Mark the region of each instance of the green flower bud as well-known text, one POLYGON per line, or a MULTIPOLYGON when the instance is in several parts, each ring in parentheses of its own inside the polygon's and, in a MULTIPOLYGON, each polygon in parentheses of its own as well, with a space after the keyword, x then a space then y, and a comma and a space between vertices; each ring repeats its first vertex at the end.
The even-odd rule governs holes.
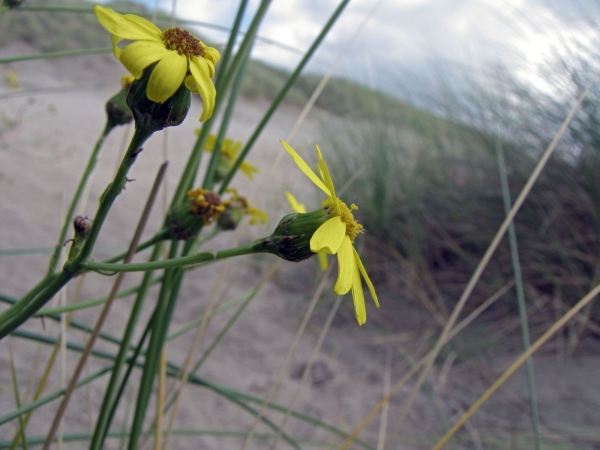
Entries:
POLYGON ((132 112, 127 104, 127 98, 128 88, 120 91, 108 100, 105 106, 107 117, 107 129, 111 130, 117 126, 124 125, 131 122, 133 118, 132 112))
POLYGON ((89 217, 82 215, 78 215, 73 221, 73 225, 75 234, 72 240, 72 245, 69 254, 68 260, 70 261, 78 256, 88 235, 92 225, 92 221, 89 217))
POLYGON ((224 231, 228 231, 236 229, 245 214, 245 207, 236 207, 232 206, 226 208, 223 212, 219 217, 217 221, 217 225, 224 231))
POLYGON ((181 124, 185 118, 189 109, 191 102, 191 94, 183 82, 173 96, 168 99, 163 103, 157 103, 152 101, 147 98, 146 93, 148 82, 155 65, 154 64, 147 67, 144 71, 142 77, 138 80, 134 80, 129 89, 127 97, 127 103, 132 112, 137 127, 152 132, 158 131, 171 126, 176 126, 181 124))
POLYGON ((306 259, 316 254, 310 250, 310 241, 315 231, 330 218, 329 206, 313 212, 298 214, 296 213, 290 214, 282 218, 272 235, 266 238, 257 241, 254 248, 258 252, 272 253, 288 261, 298 262, 306 259))

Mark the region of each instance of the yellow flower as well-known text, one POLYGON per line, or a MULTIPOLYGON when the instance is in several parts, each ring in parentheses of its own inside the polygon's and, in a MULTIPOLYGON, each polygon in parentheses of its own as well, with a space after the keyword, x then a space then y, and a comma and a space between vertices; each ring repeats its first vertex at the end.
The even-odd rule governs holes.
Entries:
MULTIPOLYGON (((285 191, 285 195, 293 211, 299 214, 303 214, 306 213, 306 208, 304 204, 298 202, 294 195, 288 191, 285 191)), ((322 271, 326 271, 328 267, 328 262, 327 257, 325 252, 318 252, 317 255, 320 267, 321 267, 322 271)))
POLYGON ((246 197, 240 196, 236 188, 229 188, 225 191, 231 194, 232 198, 231 197, 229 206, 233 209, 237 208, 241 210, 244 215, 250 215, 250 224, 255 225, 259 223, 264 224, 268 221, 268 215, 265 211, 255 207, 251 207, 246 197))
MULTIPOLYGON (((231 167, 236 160, 238 154, 242 148, 242 142, 234 142, 233 139, 225 138, 221 147, 221 156, 227 160, 229 168, 231 167)), ((254 174, 259 172, 258 168, 254 167, 252 164, 248 164, 245 160, 241 162, 240 169, 246 176, 252 180, 254 179, 254 174)), ((210 153, 215 149, 215 145, 217 141, 217 137, 213 134, 210 134, 203 149, 210 153)), ((196 130, 196 134, 200 132, 200 129, 196 130)))
POLYGON ((163 103, 174 95, 184 81, 189 90, 200 95, 203 105, 203 111, 199 121, 205 121, 211 117, 215 105, 216 91, 211 79, 215 72, 215 67, 221 56, 216 49, 206 46, 187 31, 176 28, 170 28, 163 31, 147 20, 132 14, 121 15, 109 8, 96 5, 94 9, 99 22, 112 36, 113 53, 137 80, 142 76, 144 69, 157 62, 150 77, 146 93, 149 100, 158 103, 163 103), (124 39, 134 41, 122 49, 116 45, 124 39))
POLYGON ((330 218, 317 229, 310 240, 310 250, 316 253, 323 251, 330 254, 336 254, 338 259, 338 277, 333 291, 339 295, 343 295, 352 290, 357 322, 361 325, 366 322, 366 309, 361 277, 365 280, 375 303, 378 308, 379 304, 375 290, 353 245, 355 237, 364 231, 362 226, 354 219, 352 211, 358 209, 353 203, 350 208, 336 196, 334 186, 328 168, 323 159, 318 144, 316 148, 320 177, 315 174, 301 157, 285 142, 281 141, 285 149, 305 175, 326 194, 327 198, 322 204, 329 212, 330 218))

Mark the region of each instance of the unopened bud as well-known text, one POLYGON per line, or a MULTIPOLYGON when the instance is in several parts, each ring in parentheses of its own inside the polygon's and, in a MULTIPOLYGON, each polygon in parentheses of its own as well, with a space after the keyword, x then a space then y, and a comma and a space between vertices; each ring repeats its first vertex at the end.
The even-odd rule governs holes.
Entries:
POLYGON ((72 245, 70 249, 69 254, 68 260, 71 261, 77 256, 78 256, 89 233, 92 225, 92 221, 88 216, 80 215, 75 217, 73 221, 73 225, 75 233, 72 241, 72 245))
POLYGON ((76 236, 80 237, 84 239, 88 236, 90 229, 92 225, 92 220, 88 216, 80 215, 75 217, 73 224, 75 231, 76 236))
POLYGON ((255 245, 255 250, 261 252, 272 253, 288 261, 298 262, 306 259, 316 254, 310 250, 310 241, 315 231, 330 218, 330 212, 329 207, 326 207, 310 213, 296 214, 298 213, 290 214, 282 218, 272 235, 266 238, 257 241, 255 245))

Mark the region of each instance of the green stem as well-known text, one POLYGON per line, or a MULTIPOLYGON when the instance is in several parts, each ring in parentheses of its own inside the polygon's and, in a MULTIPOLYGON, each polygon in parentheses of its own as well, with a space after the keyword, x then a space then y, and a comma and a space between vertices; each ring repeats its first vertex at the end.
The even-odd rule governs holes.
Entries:
MULTIPOLYGON (((531 345, 528 325, 527 314, 521 268, 514 222, 511 222, 508 228, 509 239, 518 303, 524 348, 527 352, 531 345)), ((535 449, 541 450, 541 436, 539 426, 539 416, 533 362, 531 356, 526 361, 526 367, 530 397, 531 410, 534 433, 535 449)), ((510 212, 512 207, 509 188, 503 149, 500 140, 498 139, 496 148, 505 210, 507 216, 510 212)))
MULTIPOLYGON (((21 408, 21 404, 19 392, 19 388, 15 368, 12 351, 10 344, 8 341, 9 359, 9 363, 13 390, 15 399, 15 403, 17 408, 21 408)), ((19 416, 19 428, 14 440, 17 444, 20 438, 22 445, 23 450, 28 450, 28 442, 26 438, 25 431, 25 426, 24 421, 22 416, 19 416)))
POLYGON ((240 256, 257 252, 256 247, 260 244, 261 240, 243 246, 214 252, 203 252, 195 255, 169 259, 162 261, 143 263, 119 264, 112 264, 89 261, 83 265, 89 269, 95 271, 118 272, 133 272, 183 267, 204 262, 218 260, 236 256, 240 256))
MULTIPOLYGON (((131 358, 128 358, 128 366, 121 382, 113 403, 111 407, 107 425, 104 432, 107 433, 117 409, 121 398, 122 398, 133 370, 137 366, 143 367, 137 360, 142 351, 143 346, 153 326, 157 314, 153 314, 148 321, 143 333, 139 340, 137 345, 134 349, 134 352, 131 358)), ((102 436, 102 442, 105 440, 106 436, 102 436)))
MULTIPOLYGON (((13 9, 13 11, 36 11, 52 13, 60 12, 75 13, 83 13, 94 14, 93 8, 79 7, 45 6, 43 5, 23 5, 18 8, 13 9)), ((206 22, 184 19, 177 19, 176 23, 181 24, 195 25, 222 31, 230 31, 230 28, 206 22)), ((150 20, 155 15, 134 11, 114 10, 121 14, 133 14, 150 20)), ((162 14, 157 14, 157 21, 162 21, 170 23, 172 19, 172 15, 162 14)))
MULTIPOLYGON (((234 398, 259 404, 263 403, 264 399, 216 384, 194 374, 189 380, 191 384, 207 388, 221 395, 225 394, 228 399, 234 398)), ((5 423, 48 403, 64 394, 66 389, 59 389, 43 398, 23 406, 0 417, 0 425, 5 423)), ((349 434, 309 416, 292 410, 292 416, 305 422, 331 432, 346 439, 349 434)), ((33 333, 22 330, 16 330, 13 335, 55 346, 57 339, 50 336, 33 333)), ((150 328, 148 325, 144 332, 133 355, 126 361, 131 365, 124 378, 128 377, 132 367, 141 367, 142 364, 137 361, 141 348, 150 328)), ((111 365, 79 381, 76 387, 80 387, 98 378, 104 374, 112 370, 113 366, 111 365)), ((179 376, 181 368, 173 363, 167 361, 167 376, 172 378, 179 376)), ((93 350, 94 356, 111 361, 115 360, 115 355, 107 352, 93 350)), ((278 412, 286 412, 288 408, 275 403, 269 402, 266 407, 278 412)), ((67 349, 82 352, 84 348, 82 345, 67 342, 67 349)), ((372 450, 371 446, 356 438, 355 443, 367 449, 372 450)), ((149 321, 149 326, 154 318, 154 314, 149 321)), ((123 381, 123 391, 126 380, 123 381)))
POLYGON ((136 127, 135 131, 125 155, 115 176, 113 181, 109 184, 100 198, 100 204, 95 216, 87 238, 80 254, 73 263, 67 263, 67 265, 78 265, 83 261, 87 260, 90 256, 94 245, 109 211, 118 195, 122 192, 125 186, 128 172, 136 160, 138 155, 142 150, 142 146, 145 142, 154 132, 136 127))
POLYGON ((59 275, 53 274, 45 277, 24 296, 19 300, 13 303, 12 307, 0 314, 0 327, 13 319, 26 308, 28 304, 54 280, 59 275))
POLYGON ((0 340, 27 320, 40 308, 49 300, 72 278, 72 274, 67 272, 63 272, 53 277, 51 282, 40 293, 33 301, 21 308, 20 302, 12 306, 0 316, 0 340), (18 312, 14 313, 15 309, 18 312), (7 318, 5 321, 5 314, 7 318))
MULTIPOLYGON (((138 253, 158 243, 167 239, 167 234, 168 234, 166 230, 162 230, 151 238, 144 242, 140 244, 136 247, 135 253, 138 253)), ((126 255, 126 251, 120 254, 104 261, 104 263, 114 263, 123 260, 126 255)))
MULTIPOLYGON (((89 325, 74 319, 69 320, 69 327, 70 327, 89 333, 93 332, 93 327, 89 325)), ((120 345, 121 341, 114 336, 108 333, 104 332, 100 332, 100 337, 104 340, 113 344, 120 345)), ((15 304, 18 300, 4 294, 0 294, 0 301, 7 302, 5 303, 15 304)), ((61 322, 62 320, 60 315, 51 314, 51 315, 44 316, 56 322, 61 322)), ((16 331, 13 331, 12 334, 16 333, 16 331)))
POLYGON ((99 48, 76 50, 64 51, 50 52, 32 55, 28 55, 4 58, 0 58, 0 64, 31 60, 56 58, 65 57, 85 55, 93 54, 106 53, 112 53, 112 47, 102 47, 104 48, 99 48))
POLYGON ((298 77, 337 19, 349 2, 351 0, 342 0, 342 1, 323 28, 290 77, 277 96, 274 100, 243 149, 235 163, 233 165, 223 181, 220 188, 219 193, 223 194, 260 134, 298 77))
POLYGON ((219 160, 222 144, 225 138, 229 122, 230 122, 239 92, 241 84, 250 55, 252 47, 251 44, 246 51, 240 68, 237 72, 235 80, 229 96, 228 102, 217 137, 205 176, 202 189, 212 190, 214 186, 214 176, 219 160))
MULTIPOLYGON (((33 316, 37 317, 55 315, 75 311, 92 307, 103 304, 108 300, 108 296, 104 296, 92 300, 70 304, 65 306, 52 308, 43 308, 37 311, 33 316)), ((115 297, 115 299, 125 298, 140 291, 143 285, 139 285, 120 291, 115 297)), ((150 281, 150 285, 156 284, 162 281, 162 277, 156 277, 150 281)))
MULTIPOLYGON (((174 269, 167 269, 164 275, 164 279, 153 316, 150 340, 149 342, 137 399, 133 421, 130 432, 130 437, 128 445, 128 450, 135 450, 139 440, 150 397, 155 376, 158 368, 159 358, 172 312, 172 307, 171 303, 174 303, 171 293, 171 289, 178 270, 174 269)), ((172 242, 171 248, 169 254, 169 259, 174 258, 178 250, 178 242, 172 242)))
MULTIPOLYGON (((103 401, 96 424, 93 437, 90 446, 90 450, 102 448, 104 438, 108 430, 111 410, 111 405, 118 401, 115 395, 118 385, 117 385, 123 365, 130 347, 130 343, 143 305, 151 283, 153 272, 149 271, 145 273, 135 301, 131 311, 129 320, 124 334, 121 343, 110 379, 104 395, 103 401)), ((150 259, 152 261, 157 260, 160 256, 162 249, 162 245, 156 245, 150 259)))
POLYGON ((201 160, 204 146, 210 132, 213 122, 217 116, 224 98, 221 94, 227 92, 229 86, 240 64, 240 59, 250 44, 267 10, 270 0, 263 0, 251 24, 229 69, 223 75, 218 78, 215 88, 218 92, 214 111, 212 117, 203 124, 200 134, 193 148, 173 198, 172 206, 181 203, 185 197, 186 192, 191 188, 197 173, 201 160))
MULTIPOLYGON (((27 404, 18 409, 4 415, 0 417, 0 425, 21 416, 26 413, 36 409, 60 397, 67 391, 63 388, 55 391, 37 400, 27 404)), ((77 387, 80 387, 100 377, 112 369, 112 365, 104 368, 82 379, 77 383, 77 387)))
POLYGON ((65 218, 63 224, 54 252, 50 260, 48 271, 49 274, 54 272, 59 261, 61 250, 65 242, 68 231, 71 225, 71 221, 87 182, 96 165, 98 154, 105 139, 111 130, 108 123, 107 123, 104 128, 94 147, 90 156, 86 167, 77 187, 65 218))
POLYGON ((127 173, 137 158, 143 144, 154 132, 143 129, 136 128, 128 149, 113 181, 109 184, 100 198, 100 203, 87 238, 79 254, 64 265, 62 272, 53 277, 45 277, 52 281, 42 280, 38 286, 43 283, 47 285, 30 303, 19 302, 0 315, 0 340, 32 316, 63 287, 74 277, 80 273, 83 266, 82 262, 88 259, 105 220, 112 205, 125 186, 127 173))

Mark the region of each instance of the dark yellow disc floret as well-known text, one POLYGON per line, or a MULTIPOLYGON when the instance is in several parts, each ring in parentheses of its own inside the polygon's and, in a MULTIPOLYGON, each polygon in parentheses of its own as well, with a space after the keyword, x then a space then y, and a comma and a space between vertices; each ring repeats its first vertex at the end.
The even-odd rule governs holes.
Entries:
POLYGON ((196 56, 200 56, 204 57, 205 55, 204 49, 205 47, 202 42, 191 34, 186 30, 182 30, 178 28, 170 28, 163 31, 161 37, 164 42, 167 49, 169 50, 176 51, 180 54, 189 58, 196 56))
POLYGON ((337 199, 341 214, 341 220, 345 223, 346 227, 346 233, 349 237, 353 244, 356 236, 364 231, 363 226, 356 221, 353 216, 352 211, 359 209, 355 204, 352 204, 350 208, 342 201, 339 198, 337 199))
POLYGON ((231 202, 228 201, 222 202, 220 196, 214 192, 202 189, 188 190, 188 197, 192 202, 189 210, 192 214, 203 217, 205 224, 209 224, 216 220, 220 214, 224 211, 226 206, 231 202))

